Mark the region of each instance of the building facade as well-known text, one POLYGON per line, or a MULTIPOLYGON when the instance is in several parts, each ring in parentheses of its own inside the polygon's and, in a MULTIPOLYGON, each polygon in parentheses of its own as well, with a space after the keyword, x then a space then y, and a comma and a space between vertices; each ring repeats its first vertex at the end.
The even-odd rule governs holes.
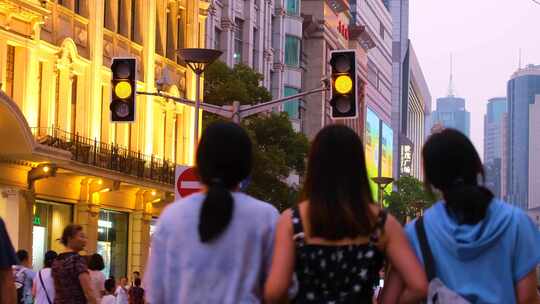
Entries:
MULTIPOLYGON (((223 51, 220 60, 232 67, 237 64, 245 64, 263 75, 264 79, 262 84, 271 92, 274 99, 299 93, 302 89, 301 44, 302 35, 301 0, 246 1, 240 0, 215 0, 210 6, 206 26, 207 31, 206 42, 209 47, 223 51)), ((296 130, 300 130, 300 109, 301 105, 299 100, 293 100, 284 104, 281 109, 287 112, 296 130)))
MULTIPOLYGON (((338 0, 329 2, 308 0, 302 1, 303 31, 301 65, 304 70, 303 85, 303 91, 320 87, 322 78, 331 74, 330 59, 330 52, 333 50, 352 49, 356 50, 357 67, 357 97, 359 113, 358 118, 335 121, 347 125, 361 135, 364 129, 364 114, 362 110, 365 106, 365 91, 367 79, 367 51, 372 49, 375 45, 371 35, 367 30, 365 26, 355 23, 351 11, 350 2, 338 0)), ((302 130, 310 140, 326 125, 334 122, 331 117, 331 107, 329 103, 330 95, 323 92, 303 97, 302 115, 302 130)))
POLYGON ((540 147, 537 140, 540 136, 540 130, 537 126, 538 113, 538 100, 535 96, 540 95, 540 66, 529 65, 525 68, 521 69, 514 73, 508 83, 507 89, 508 109, 508 157, 507 180, 507 197, 508 202, 525 209, 536 206, 538 199, 538 195, 534 197, 530 195, 535 193, 536 189, 530 188, 531 185, 537 185, 537 170, 530 170, 539 166, 537 155, 540 153, 540 147))
POLYGON ((503 123, 504 115, 507 111, 507 104, 506 97, 499 97, 488 100, 486 115, 484 117, 484 162, 486 173, 486 186, 491 190, 492 190, 496 197, 501 197, 502 179, 501 173, 502 169, 503 139, 503 123))
POLYGON ((440 98, 437 99, 437 103, 436 110, 432 112, 431 117, 432 126, 440 125, 444 128, 452 128, 461 131, 464 135, 470 136, 470 113, 466 109, 466 103, 465 99, 450 94, 449 96, 440 98))
POLYGON ((0 0, 0 137, 14 139, 0 146, 0 212, 16 248, 28 250, 32 255, 34 267, 39 268, 44 252, 50 249, 62 251, 57 240, 66 224, 73 222, 82 225, 88 238, 87 254, 98 252, 104 256, 107 274, 121 277, 136 270, 143 271, 148 252, 153 220, 165 204, 174 198, 174 164, 192 164, 194 148, 193 125, 195 113, 192 108, 153 96, 137 96, 136 119, 133 124, 115 124, 110 122, 111 75, 110 64, 113 57, 133 57, 137 59, 137 90, 156 92, 156 80, 168 73, 173 83, 161 89, 172 95, 195 99, 194 74, 176 58, 175 50, 185 47, 204 47, 204 26, 208 4, 195 0, 170 1, 166 0, 95 0, 37 1, 0 0))

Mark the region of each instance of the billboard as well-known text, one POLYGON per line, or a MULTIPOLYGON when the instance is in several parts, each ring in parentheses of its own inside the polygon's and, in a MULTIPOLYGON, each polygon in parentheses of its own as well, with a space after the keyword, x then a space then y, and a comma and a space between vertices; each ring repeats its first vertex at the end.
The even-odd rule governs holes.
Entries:
POLYGON ((379 155, 380 133, 380 120, 378 116, 371 109, 367 108, 366 116, 365 141, 365 148, 366 164, 368 175, 370 179, 370 184, 374 199, 376 202, 378 199, 378 193, 377 186, 371 179, 371 178, 379 176, 379 155))
MULTIPOLYGON (((381 177, 393 177, 393 130, 386 123, 382 122, 381 133, 381 177)), ((385 192, 389 194, 392 190, 392 186, 390 185, 385 188, 385 192)))

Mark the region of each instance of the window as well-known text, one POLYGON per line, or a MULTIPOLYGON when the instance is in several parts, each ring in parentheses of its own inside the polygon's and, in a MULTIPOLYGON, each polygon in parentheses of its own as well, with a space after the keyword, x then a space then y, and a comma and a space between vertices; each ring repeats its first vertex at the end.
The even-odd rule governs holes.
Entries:
POLYGON ((293 36, 286 35, 285 48, 285 64, 289 66, 295 66, 295 67, 299 66, 300 48, 300 39, 297 38, 293 36))
POLYGON ((385 28, 382 22, 380 22, 380 27, 379 29, 381 38, 384 40, 385 38, 385 28))
POLYGON ((126 37, 128 37, 128 31, 127 33, 128 28, 127 26, 126 9, 125 0, 118 0, 117 5, 117 33, 126 37))
POLYGON ((55 102, 55 107, 53 112, 55 116, 55 122, 53 126, 54 128, 58 128, 59 126, 59 115, 60 99, 59 101, 60 95, 60 70, 57 70, 56 75, 56 81, 55 86, 56 84, 55 91, 55 97, 54 104, 55 102))
POLYGON ((120 278, 126 275, 127 271, 128 239, 128 214, 119 212, 101 209, 99 213, 98 226, 98 234, 97 251, 104 259, 105 268, 103 271, 106 277, 113 276, 117 278, 120 278))
POLYGON ((73 79, 71 83, 71 123, 70 121, 71 126, 71 130, 70 130, 72 135, 75 135, 77 131, 76 127, 77 113, 77 83, 78 77, 73 75, 73 79))
POLYGON ((160 17, 158 12, 156 10, 156 32, 155 36, 156 42, 156 53, 162 56, 164 55, 163 41, 161 35, 161 31, 162 21, 160 17))
MULTIPOLYGON (((177 20, 177 30, 178 34, 177 39, 177 49, 180 49, 185 48, 185 38, 186 18, 186 13, 184 9, 180 9, 178 13, 177 20)), ((178 60, 180 60, 179 57, 178 60)))
MULTIPOLYGON (((297 100, 292 100, 284 103, 284 112, 286 112, 291 119, 300 119, 299 106, 299 101, 297 100)), ((285 97, 294 95, 299 93, 299 90, 295 88, 289 87, 285 87, 284 90, 284 95, 285 97)))
POLYGON ((139 22, 140 22, 140 17, 139 2, 136 0, 132 0, 131 5, 132 5, 131 10, 131 15, 130 26, 131 24, 130 34, 131 40, 137 43, 142 44, 142 38, 141 38, 139 22))
POLYGON ((243 21, 239 19, 236 19, 235 24, 236 22, 236 30, 234 34, 235 43, 234 48, 234 54, 233 56, 235 64, 238 64, 242 62, 242 58, 243 40, 242 42, 243 36, 243 21))
POLYGON ((255 28, 254 27, 253 34, 253 49, 252 53, 253 61, 253 66, 255 70, 257 70, 258 62, 258 30, 255 28))
POLYGON ((172 60, 176 60, 176 48, 174 38, 174 29, 173 18, 172 13, 170 8, 167 9, 166 20, 166 38, 167 36, 166 45, 166 57, 172 60))
POLYGON ((38 129, 37 134, 40 135, 42 134, 41 126, 42 127, 41 121, 42 115, 42 105, 43 101, 42 96, 43 76, 43 62, 39 61, 38 76, 38 103, 37 124, 38 129))
POLYGON ((217 50, 220 50, 221 48, 221 30, 217 28, 215 28, 214 37, 214 44, 213 48, 217 50))
POLYGON ((105 118, 104 112, 106 108, 105 104, 104 106, 105 100, 105 86, 102 86, 101 89, 101 98, 100 117, 100 141, 102 142, 106 142, 105 139, 105 135, 104 130, 105 132, 106 125, 105 125, 108 120, 106 116, 105 118))
POLYGON ((15 66, 14 68, 15 62, 15 47, 8 44, 7 49, 7 59, 6 76, 6 80, 5 91, 8 96, 13 99, 14 87, 14 76, 15 66))
POLYGON ((112 13, 111 0, 104 0, 104 27, 109 30, 114 31, 114 22, 112 13))
POLYGON ((299 0, 286 0, 286 13, 289 15, 299 16, 299 0))

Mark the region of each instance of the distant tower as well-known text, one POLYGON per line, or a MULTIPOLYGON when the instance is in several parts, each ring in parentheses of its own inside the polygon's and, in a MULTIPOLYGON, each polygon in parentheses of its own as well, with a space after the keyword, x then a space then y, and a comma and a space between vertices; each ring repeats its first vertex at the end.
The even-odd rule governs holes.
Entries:
POLYGON ((451 53, 450 60, 450 72, 448 94, 446 97, 438 98, 436 111, 433 111, 432 115, 432 126, 437 126, 434 130, 439 130, 442 128, 451 128, 456 129, 468 136, 470 135, 470 114, 466 109, 466 103, 465 99, 456 96, 453 78, 453 57, 451 53))

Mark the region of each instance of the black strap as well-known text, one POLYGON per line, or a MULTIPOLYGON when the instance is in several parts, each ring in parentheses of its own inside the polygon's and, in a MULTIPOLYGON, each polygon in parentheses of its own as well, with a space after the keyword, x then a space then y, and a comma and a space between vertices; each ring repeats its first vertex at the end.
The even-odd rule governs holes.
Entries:
POLYGON ((417 219, 415 224, 415 228, 416 232, 419 242, 421 250, 425 268, 427 276, 429 281, 433 280, 436 276, 436 268, 434 258, 428 242, 425 228, 422 216, 417 219))
POLYGON ((52 304, 52 301, 51 301, 46 288, 42 278, 42 271, 39 271, 38 276, 39 274, 39 277, 42 287, 45 292, 47 300, 49 304, 52 304))
POLYGON ((302 220, 300 214, 299 208, 298 207, 294 207, 293 209, 292 207, 292 215, 293 231, 294 233, 293 238, 296 244, 301 247, 306 244, 305 243, 305 236, 303 228, 302 220))
POLYGON ((381 209, 378 214, 376 222, 373 228, 372 232, 369 237, 369 243, 370 245, 374 245, 378 243, 381 235, 382 235, 387 217, 387 213, 385 209, 381 209))

